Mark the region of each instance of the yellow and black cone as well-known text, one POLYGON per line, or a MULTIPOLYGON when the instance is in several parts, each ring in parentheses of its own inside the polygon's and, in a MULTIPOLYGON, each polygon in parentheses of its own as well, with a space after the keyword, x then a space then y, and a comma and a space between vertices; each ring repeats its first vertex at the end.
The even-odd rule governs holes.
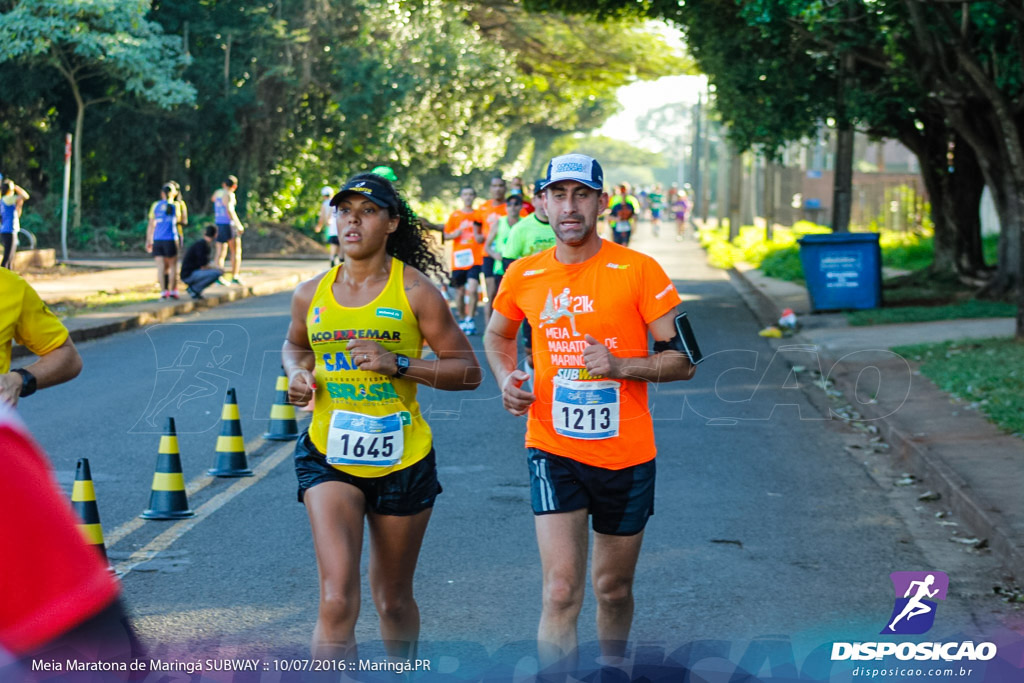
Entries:
POLYGON ((288 402, 288 378, 283 372, 276 380, 275 403, 271 406, 269 430, 262 437, 267 440, 280 441, 295 440, 299 432, 297 423, 295 406, 288 402))
POLYGON ((156 467, 153 480, 149 507, 139 516, 145 519, 160 520, 180 519, 194 516, 194 512, 189 508, 186 493, 174 418, 168 418, 167 434, 161 436, 156 467))
POLYGON ((95 548, 107 563, 107 557, 104 539, 94 489, 89 462, 87 458, 80 458, 77 463, 75 478, 71 497, 73 509, 81 521, 79 527, 87 543, 95 548))
POLYGON ((222 429, 216 445, 217 460, 215 466, 208 470, 208 475, 222 477, 244 477, 253 476, 253 472, 248 468, 235 390, 229 387, 222 411, 222 429))

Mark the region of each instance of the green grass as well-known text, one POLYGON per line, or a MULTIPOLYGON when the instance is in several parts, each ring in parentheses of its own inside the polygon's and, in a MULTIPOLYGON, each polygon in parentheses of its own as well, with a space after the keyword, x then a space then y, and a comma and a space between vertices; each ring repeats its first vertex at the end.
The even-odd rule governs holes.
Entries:
MULTIPOLYGON (((915 232, 882 231, 879 236, 883 267, 911 272, 907 275, 888 279, 883 284, 884 308, 846 313, 849 324, 857 326, 972 318, 1013 317, 1017 311, 1011 303, 973 300, 974 290, 964 285, 955 276, 939 277, 926 270, 933 260, 933 237, 927 231, 915 232)), ((715 267, 730 268, 743 261, 760 269, 766 276, 800 284, 804 284, 798 239, 806 234, 830 232, 826 227, 800 221, 791 229, 777 228, 770 243, 765 240, 763 229, 745 225, 736 239, 729 241, 726 226, 700 232, 701 243, 707 250, 709 263, 715 267)), ((987 262, 994 262, 998 249, 998 236, 989 236, 982 240, 987 262)))
MULTIPOLYGON (((738 237, 730 243, 726 226, 700 232, 701 244, 707 249, 709 264, 721 268, 732 268, 739 262, 745 262, 759 268, 770 277, 800 283, 804 282, 797 240, 804 235, 831 232, 827 227, 801 221, 790 228, 777 228, 770 243, 765 240, 763 229, 752 226, 743 226, 738 237)), ((928 232, 905 232, 881 231, 879 240, 883 267, 907 271, 919 271, 931 265, 933 258, 933 236, 928 232)), ((998 236, 988 236, 982 239, 986 262, 994 265, 998 249, 998 236)))
POLYGON ((865 326, 898 323, 925 322, 969 318, 986 318, 1015 317, 1017 307, 1007 302, 991 301, 969 300, 938 306, 902 306, 847 312, 846 316, 850 326, 865 326))
POLYGON ((102 291, 79 300, 61 302, 49 307, 59 318, 64 319, 76 316, 81 314, 102 312, 137 303, 159 301, 159 292, 153 286, 127 291, 113 293, 102 291))
POLYGON ((898 347, 893 350, 911 360, 921 363, 921 371, 943 390, 977 407, 999 427, 1018 436, 1024 435, 1024 343, 1006 339, 987 339, 898 347))

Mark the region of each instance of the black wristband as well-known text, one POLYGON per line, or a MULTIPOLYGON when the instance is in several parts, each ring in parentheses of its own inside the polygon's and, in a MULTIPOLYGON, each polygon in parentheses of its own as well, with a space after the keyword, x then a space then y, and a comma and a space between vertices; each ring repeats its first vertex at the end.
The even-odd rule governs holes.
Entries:
POLYGON ((396 370, 395 377, 404 377, 410 366, 410 360, 408 356, 400 353, 395 353, 396 365, 396 370))
POLYGON ((12 370, 22 376, 22 387, 19 397, 21 398, 29 396, 36 392, 37 388, 37 379, 32 373, 22 368, 12 370))

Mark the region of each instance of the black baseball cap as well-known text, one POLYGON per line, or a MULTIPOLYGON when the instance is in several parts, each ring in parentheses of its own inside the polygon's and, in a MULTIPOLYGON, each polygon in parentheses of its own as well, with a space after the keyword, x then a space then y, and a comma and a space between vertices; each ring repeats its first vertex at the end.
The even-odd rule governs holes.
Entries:
POLYGON ((364 174, 358 177, 349 180, 334 196, 330 202, 330 206, 337 206, 345 195, 356 193, 368 199, 381 208, 398 210, 394 191, 383 178, 378 177, 368 174, 364 174))

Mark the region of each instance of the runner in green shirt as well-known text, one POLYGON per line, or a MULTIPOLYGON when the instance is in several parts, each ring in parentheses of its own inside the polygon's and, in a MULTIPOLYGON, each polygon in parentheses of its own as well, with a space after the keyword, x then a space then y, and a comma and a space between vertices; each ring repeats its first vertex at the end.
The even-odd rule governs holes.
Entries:
MULTIPOLYGON (((535 254, 555 246, 556 240, 546 212, 546 198, 541 186, 543 181, 536 181, 533 202, 535 211, 517 222, 512 228, 502 252, 505 269, 514 260, 535 254)), ((525 356, 527 365, 532 369, 532 334, 528 321, 524 318, 521 328, 526 351, 525 356)))
POLYGON ((485 253, 494 259, 493 274, 497 283, 496 287, 500 285, 500 280, 504 273, 504 251, 507 241, 512 229, 519 222, 523 204, 523 197, 521 193, 517 194, 513 193, 506 200, 507 215, 500 217, 488 235, 484 244, 485 253))
POLYGON ((506 268, 511 261, 540 252, 555 245, 555 235, 549 224, 547 215, 544 208, 543 191, 535 191, 535 197, 534 202, 535 212, 522 219, 513 227, 502 251, 506 268))

